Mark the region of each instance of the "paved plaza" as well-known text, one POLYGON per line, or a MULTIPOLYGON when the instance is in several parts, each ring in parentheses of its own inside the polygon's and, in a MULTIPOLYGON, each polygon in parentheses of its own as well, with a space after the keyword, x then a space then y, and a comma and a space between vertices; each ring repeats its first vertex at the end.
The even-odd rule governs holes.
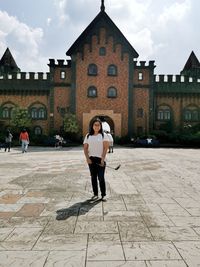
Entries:
POLYGON ((10 153, 0 150, 0 267, 28 267, 60 267, 64 266, 85 267, 180 267, 188 266, 193 267, 200 266, 200 149, 175 149, 127 148, 117 147, 112 154, 107 154, 108 166, 115 167, 121 163, 121 167, 118 171, 107 168, 106 172, 107 194, 107 202, 98 201, 89 201, 92 195, 89 172, 84 157, 82 147, 57 149, 30 147, 28 153, 22 154, 19 148, 12 149, 10 153))

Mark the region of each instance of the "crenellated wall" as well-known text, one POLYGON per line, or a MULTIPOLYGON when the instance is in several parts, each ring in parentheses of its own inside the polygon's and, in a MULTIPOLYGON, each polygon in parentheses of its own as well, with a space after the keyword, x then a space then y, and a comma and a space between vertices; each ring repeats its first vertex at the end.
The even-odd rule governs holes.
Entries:
POLYGON ((20 81, 27 80, 36 80, 40 81, 41 79, 41 81, 46 80, 50 80, 50 73, 36 72, 38 73, 32 72, 17 72, 19 73, 6 74, 6 73, 0 76, 0 81, 3 80, 22 80, 20 81))
POLYGON ((154 75, 154 79, 155 83, 195 83, 199 84, 200 87, 200 78, 188 77, 189 76, 177 75, 154 75))

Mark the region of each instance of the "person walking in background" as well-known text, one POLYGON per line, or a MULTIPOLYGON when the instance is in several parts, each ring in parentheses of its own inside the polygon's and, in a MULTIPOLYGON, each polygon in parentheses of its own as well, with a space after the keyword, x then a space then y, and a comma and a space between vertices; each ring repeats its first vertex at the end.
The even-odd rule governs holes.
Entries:
POLYGON ((19 138, 20 143, 21 142, 22 149, 22 153, 27 152, 28 146, 29 142, 30 143, 29 139, 29 135, 25 128, 21 131, 19 138))
POLYGON ((13 136, 10 131, 11 130, 7 130, 6 132, 5 143, 5 152, 6 152, 8 148, 8 152, 10 152, 12 140, 13 136))
POLYGON ((108 153, 113 153, 113 138, 110 132, 107 131, 106 133, 109 139, 109 149, 108 153))
POLYGON ((107 134, 103 134, 102 124, 100 119, 97 118, 92 121, 89 133, 85 136, 83 144, 84 144, 84 152, 89 168, 91 176, 92 187, 93 191, 93 199, 98 199, 98 180, 99 182, 100 189, 101 193, 101 200, 105 202, 106 191, 105 176, 104 178, 106 164, 105 162, 106 154, 108 150, 109 144, 109 140, 107 134))

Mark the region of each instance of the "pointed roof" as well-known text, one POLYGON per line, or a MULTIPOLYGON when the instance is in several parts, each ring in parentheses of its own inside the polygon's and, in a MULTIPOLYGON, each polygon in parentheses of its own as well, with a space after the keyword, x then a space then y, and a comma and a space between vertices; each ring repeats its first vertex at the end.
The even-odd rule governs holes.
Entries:
POLYGON ((7 48, 0 61, 0 67, 3 66, 1 67, 5 67, 9 68, 8 67, 12 69, 19 69, 9 49, 10 48, 7 48))
POLYGON ((70 56, 75 53, 82 51, 83 51, 83 47, 85 43, 91 43, 92 34, 93 35, 99 35, 99 32, 100 28, 106 28, 107 37, 112 36, 115 44, 119 44, 118 43, 122 44, 123 50, 123 52, 128 52, 133 56, 131 57, 136 58, 139 56, 135 49, 132 46, 119 29, 111 19, 106 13, 105 11, 104 0, 102 0, 101 9, 101 10, 94 19, 82 33, 72 45, 66 53, 66 55, 70 56))
POLYGON ((200 68, 200 65, 199 61, 196 56, 194 52, 192 51, 183 69, 183 71, 189 70, 193 69, 200 68))

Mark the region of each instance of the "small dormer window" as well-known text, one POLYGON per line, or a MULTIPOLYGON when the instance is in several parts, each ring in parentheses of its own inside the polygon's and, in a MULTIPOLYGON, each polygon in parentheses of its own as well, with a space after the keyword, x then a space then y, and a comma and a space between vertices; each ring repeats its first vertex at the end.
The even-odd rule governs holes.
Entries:
POLYGON ((66 72, 65 71, 61 71, 60 74, 60 79, 65 79, 66 77, 66 72))
POLYGON ((100 47, 99 52, 100 57, 101 56, 105 56, 106 54, 106 48, 104 47, 100 47))

